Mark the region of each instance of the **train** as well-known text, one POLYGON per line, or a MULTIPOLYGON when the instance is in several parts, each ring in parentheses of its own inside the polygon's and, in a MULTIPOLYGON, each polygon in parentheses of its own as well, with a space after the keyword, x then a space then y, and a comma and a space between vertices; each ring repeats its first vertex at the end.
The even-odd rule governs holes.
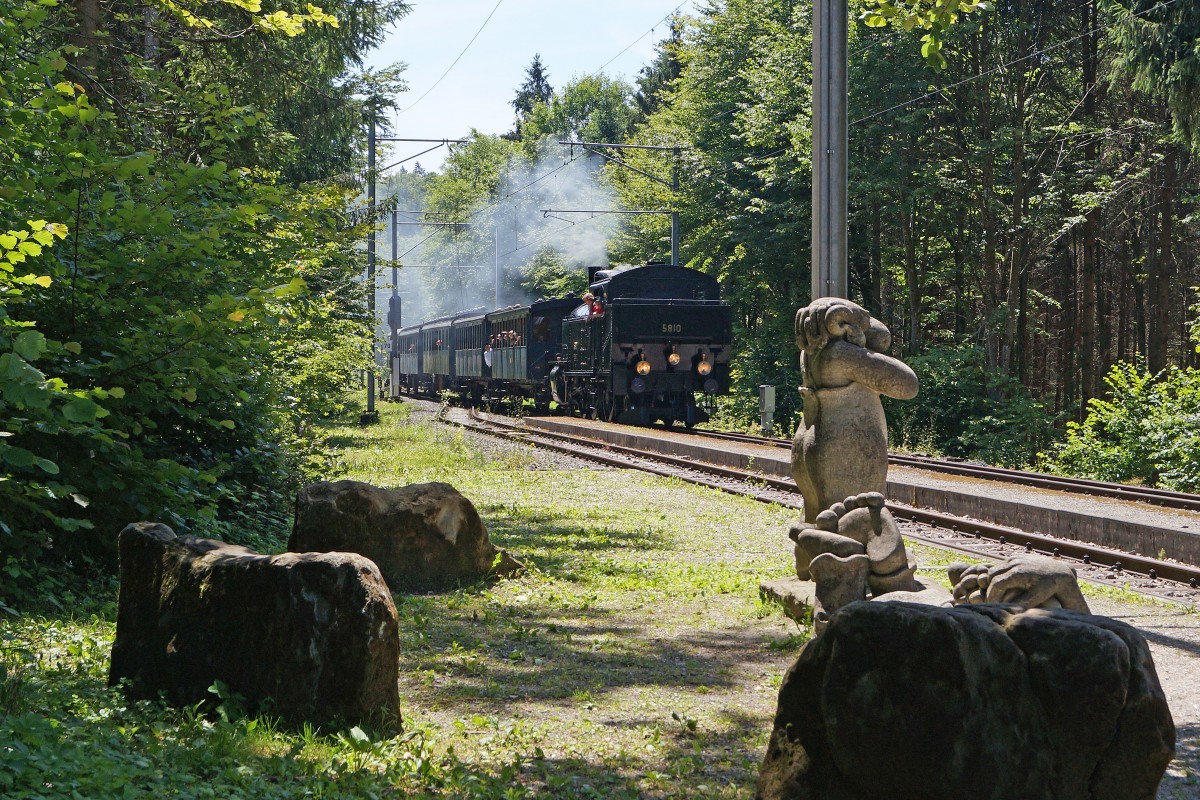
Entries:
POLYGON ((707 420, 713 398, 730 391, 729 361, 732 349, 732 312, 714 277, 680 265, 651 262, 641 266, 589 269, 589 291, 582 297, 555 298, 497 309, 476 308, 395 330, 391 354, 390 395, 397 399, 404 395, 454 393, 464 404, 478 407, 512 401, 531 402, 537 414, 555 412, 635 425, 682 423, 689 427, 707 420))

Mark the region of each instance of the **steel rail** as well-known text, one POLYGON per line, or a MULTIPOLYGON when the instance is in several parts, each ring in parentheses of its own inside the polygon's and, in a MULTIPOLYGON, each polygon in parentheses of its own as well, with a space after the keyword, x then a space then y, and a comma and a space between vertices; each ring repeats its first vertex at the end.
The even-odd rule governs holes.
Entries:
MULTIPOLYGON (((1141 487, 1109 482, 965 463, 925 456, 890 454, 889 464, 897 466, 988 480, 994 480, 1056 491, 1063 491, 1157 505, 1176 509, 1200 512, 1200 495, 1150 487, 1141 487)), ((791 442, 785 439, 761 437, 746 434, 691 430, 690 434, 710 438, 776 447, 791 448, 791 442)))
MULTIPOLYGON (((889 501, 886 506, 897 518, 944 528, 1051 556, 1070 558, 1083 563, 1185 584, 1193 588, 1200 588, 1200 567, 1157 559, 1077 541, 1058 538, 914 507, 889 501)), ((801 505, 769 497, 736 491, 713 482, 694 480, 671 471, 649 468, 603 454, 614 453, 768 487, 791 494, 798 492, 793 482, 761 474, 599 441, 585 437, 542 430, 533 431, 518 424, 480 418, 472 409, 472 417, 487 425, 506 430, 508 436, 535 445, 621 468, 633 468, 669 477, 673 477, 770 502, 796 507, 801 505)))

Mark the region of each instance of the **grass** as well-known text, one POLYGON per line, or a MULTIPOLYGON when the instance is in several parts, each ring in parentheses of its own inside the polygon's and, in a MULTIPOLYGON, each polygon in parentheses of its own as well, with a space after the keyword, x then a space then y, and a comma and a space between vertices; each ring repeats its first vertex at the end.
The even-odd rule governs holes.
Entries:
MULTIPOLYGON (((808 636, 757 597, 760 581, 788 575, 792 568, 786 528, 794 512, 670 480, 624 471, 536 470, 528 453, 480 453, 454 428, 411 420, 407 407, 387 404, 376 427, 334 422, 324 431, 339 465, 327 478, 356 478, 389 487, 424 481, 449 481, 477 505, 494 540, 530 566, 519 579, 463 586, 443 593, 395 596, 400 622, 403 732, 283 727, 269 717, 242 717, 234 700, 216 696, 204 707, 175 709, 156 702, 128 702, 105 682, 116 616, 111 583, 39 615, 0 608, 0 796, 7 798, 529 798, 750 798, 765 746, 780 680, 808 636)), ((1184 797, 1194 789, 1195 734, 1183 735, 1184 751, 1162 797, 1184 797)), ((909 543, 923 576, 945 582, 944 566, 962 556, 909 543)), ((1131 593, 1086 584, 1089 595, 1129 602, 1131 593)))
POLYGON ((111 594, 94 599, 88 613, 11 614, 0 623, 0 795, 7 797, 607 797, 751 798, 781 676, 805 639, 794 625, 758 600, 758 583, 791 571, 786 525, 791 512, 674 481, 621 471, 532 470, 530 456, 482 454, 450 427, 409 421, 406 406, 384 405, 378 426, 331 424, 325 434, 339 456, 336 475, 388 486, 435 480, 450 482, 476 504, 494 540, 530 566, 521 578, 433 594, 396 596, 402 639, 401 684, 404 732, 398 736, 366 730, 286 730, 268 717, 240 718, 233 703, 178 710, 153 702, 129 703, 105 682, 116 611, 111 594))

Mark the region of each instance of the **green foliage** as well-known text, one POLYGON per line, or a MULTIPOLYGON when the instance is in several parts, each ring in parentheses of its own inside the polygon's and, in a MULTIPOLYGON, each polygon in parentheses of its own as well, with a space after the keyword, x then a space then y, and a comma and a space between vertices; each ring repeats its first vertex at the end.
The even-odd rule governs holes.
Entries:
POLYGON ((984 0, 973 2, 966 0, 868 0, 868 8, 859 19, 868 27, 878 28, 890 26, 909 32, 919 29, 925 31, 921 38, 920 54, 929 65, 937 69, 944 69, 947 63, 942 53, 946 30, 956 23, 960 14, 992 10, 993 4, 984 0))
POLYGON ((978 459, 990 464, 1017 467, 1029 466, 1057 437, 1052 416, 1015 381, 998 377, 985 366, 983 354, 976 348, 936 348, 907 360, 920 379, 920 394, 913 400, 902 402, 885 400, 892 444, 899 447, 954 456, 978 459))
POLYGON ((238 38, 254 38, 256 55, 293 56, 303 28, 334 29, 334 20, 314 5, 261 12, 257 3, 231 4, 203 17, 191 4, 170 5, 171 14, 116 17, 122 24, 81 46, 61 42, 56 32, 75 23, 72 13, 49 2, 15 2, 0 20, 0 162, 6 171, 0 190, 0 362, 0 564, 11 571, 3 593, 11 599, 46 583, 43 571, 66 561, 111 563, 117 530, 133 520, 158 519, 183 532, 199 532, 273 546, 285 531, 279 506, 313 452, 303 437, 313 420, 337 410, 344 385, 365 355, 365 332, 356 283, 361 257, 354 244, 367 230, 345 220, 354 186, 332 182, 294 186, 279 177, 279 108, 248 105, 249 79, 238 38), (194 49, 191 33, 200 28, 229 34, 224 64, 194 49), (145 59, 124 57, 122 47, 146 35, 157 42, 145 59))
POLYGON ((353 414, 320 424, 346 466, 342 475, 386 485, 445 479, 461 489, 480 511, 494 541, 520 556, 532 567, 523 577, 430 595, 398 596, 405 733, 366 727, 286 727, 264 715, 247 717, 230 689, 214 683, 210 703, 176 710, 158 702, 131 702, 105 683, 114 627, 116 587, 108 583, 89 602, 67 597, 80 612, 17 616, 0 607, 0 792, 4 797, 249 798, 464 798, 504 800, 532 797, 684 797, 728 800, 751 795, 766 741, 778 677, 803 640, 794 625, 759 601, 758 581, 786 570, 779 557, 779 532, 794 512, 668 480, 617 470, 530 470, 527 451, 479 450, 448 426, 413 422, 408 404, 385 404, 380 408, 381 424, 362 428, 353 414), (737 630, 737 648, 710 646, 737 630))
POLYGON ((570 268, 553 248, 541 248, 523 269, 520 285, 531 297, 565 297, 573 294, 581 296, 587 290, 587 279, 584 270, 570 268))
POLYGON ((1105 379, 1108 391, 1105 397, 1092 399, 1083 423, 1068 422, 1066 440, 1048 459, 1048 466, 1064 474, 1079 475, 1107 481, 1132 482, 1190 492, 1200 491, 1200 370, 1173 367, 1155 377, 1134 364, 1122 363, 1114 366, 1105 379))
POLYGON ((549 81, 548 71, 539 54, 536 53, 527 70, 525 80, 518 89, 511 103, 517 115, 516 134, 520 134, 522 126, 537 105, 545 105, 550 103, 554 95, 554 91, 549 81))
POLYGON ((569 82, 547 102, 533 105, 522 126, 522 139, 537 144, 545 136, 573 137, 583 141, 600 142, 622 142, 629 135, 634 119, 632 87, 623 81, 598 74, 575 79, 569 82))
POLYGON ((641 69, 637 78, 637 90, 634 96, 641 122, 660 108, 673 81, 681 76, 681 65, 678 54, 683 26, 682 20, 674 19, 671 25, 671 34, 669 38, 657 43, 655 60, 641 69))
POLYGON ((1200 152, 1200 53, 1195 46, 1200 33, 1200 7, 1186 0, 1175 2, 1153 2, 1149 0, 1108 0, 1106 5, 1116 22, 1114 32, 1121 48, 1116 65, 1118 70, 1131 78, 1136 89, 1166 100, 1175 133, 1195 151, 1200 152))

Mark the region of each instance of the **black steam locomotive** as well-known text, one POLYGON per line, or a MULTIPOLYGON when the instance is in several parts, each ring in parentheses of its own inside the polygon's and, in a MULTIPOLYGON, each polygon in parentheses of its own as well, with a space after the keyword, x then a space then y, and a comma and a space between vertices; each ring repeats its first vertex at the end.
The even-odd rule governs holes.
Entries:
POLYGON ((696 401, 697 394, 709 397, 728 392, 732 326, 730 305, 720 300, 717 280, 700 272, 674 265, 652 263, 636 268, 591 270, 589 297, 547 300, 491 311, 476 309, 400 329, 393 340, 391 394, 455 392, 465 402, 476 406, 509 398, 529 398, 541 414, 557 406, 563 412, 638 425, 681 422, 691 426, 708 418, 696 401))

